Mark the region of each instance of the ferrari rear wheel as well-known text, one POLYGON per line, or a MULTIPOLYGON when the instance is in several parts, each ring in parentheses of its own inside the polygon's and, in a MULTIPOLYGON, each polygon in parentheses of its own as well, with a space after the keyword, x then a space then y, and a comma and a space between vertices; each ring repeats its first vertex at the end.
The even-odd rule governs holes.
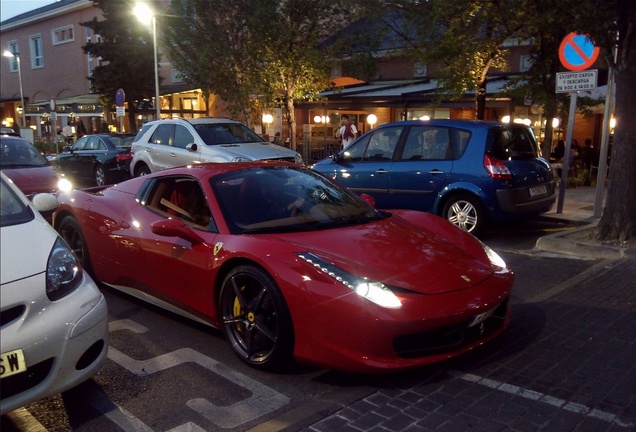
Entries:
POLYGON ((261 268, 251 265, 242 265, 233 269, 224 280, 220 294, 219 307, 225 334, 233 350, 241 360, 253 367, 265 370, 278 369, 290 363, 292 359, 294 338, 291 317, 283 296, 273 279, 261 268))
POLYGON ((59 233, 71 249, 84 268, 85 269, 90 271, 91 268, 86 241, 80 226, 76 219, 72 216, 66 216, 61 222, 58 228, 59 233))

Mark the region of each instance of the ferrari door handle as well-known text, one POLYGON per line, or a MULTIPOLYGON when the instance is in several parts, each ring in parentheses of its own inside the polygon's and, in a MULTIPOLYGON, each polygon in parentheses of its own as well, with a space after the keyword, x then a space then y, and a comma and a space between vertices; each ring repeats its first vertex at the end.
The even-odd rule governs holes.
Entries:
POLYGON ((170 153, 170 157, 176 158, 178 156, 174 153, 170 153))
POLYGON ((388 174, 389 172, 388 170, 382 169, 378 169, 376 172, 376 174, 388 174))
POLYGON ((438 169, 435 169, 431 170, 427 173, 434 175, 439 175, 444 174, 444 172, 438 169))

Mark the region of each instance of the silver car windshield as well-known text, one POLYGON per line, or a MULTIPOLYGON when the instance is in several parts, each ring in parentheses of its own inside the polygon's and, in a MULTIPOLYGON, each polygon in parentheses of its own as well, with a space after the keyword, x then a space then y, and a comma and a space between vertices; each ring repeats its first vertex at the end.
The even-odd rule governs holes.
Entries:
POLYGON ((206 123, 204 124, 197 124, 193 125, 195 129, 203 141, 208 145, 217 145, 232 144, 254 142, 266 142, 253 131, 244 125, 239 123, 206 123))

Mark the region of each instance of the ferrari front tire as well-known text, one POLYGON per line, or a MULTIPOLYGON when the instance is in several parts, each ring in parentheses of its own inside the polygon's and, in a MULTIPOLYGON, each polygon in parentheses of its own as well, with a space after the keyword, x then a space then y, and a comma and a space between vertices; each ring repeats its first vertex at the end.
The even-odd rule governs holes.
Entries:
POLYGON ((88 271, 91 271, 91 266, 86 241, 84 235, 78 222, 73 216, 65 216, 61 222, 57 230, 60 235, 68 245, 82 265, 82 267, 88 271))
POLYGON ((293 355, 294 334, 292 320, 284 298, 276 283, 266 271, 254 265, 242 265, 232 269, 225 279, 220 290, 219 309, 225 335, 232 349, 241 360, 255 368, 265 370, 275 370, 291 364, 293 355))

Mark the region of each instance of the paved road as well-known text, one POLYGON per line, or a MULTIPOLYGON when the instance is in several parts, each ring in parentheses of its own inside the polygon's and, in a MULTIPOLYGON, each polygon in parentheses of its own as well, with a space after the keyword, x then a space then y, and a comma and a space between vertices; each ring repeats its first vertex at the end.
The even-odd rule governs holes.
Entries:
POLYGON ((634 423, 634 397, 628 393, 636 386, 633 363, 634 345, 634 299, 621 290, 622 279, 636 276, 624 262, 570 259, 536 252, 531 249, 538 235, 568 228, 562 221, 545 220, 514 227, 504 227, 485 236, 484 241, 502 254, 517 275, 512 299, 514 314, 510 328, 502 337, 469 355, 441 365, 382 377, 363 377, 303 367, 281 374, 258 373, 238 362, 219 332, 193 323, 106 289, 110 313, 111 347, 106 365, 96 378, 67 393, 41 401, 2 418, 2 431, 246 431, 305 430, 314 432, 368 430, 386 431, 537 430, 628 430, 634 423), (611 277, 614 283, 598 297, 598 283, 611 277), (605 351, 613 356, 608 363, 605 351))

